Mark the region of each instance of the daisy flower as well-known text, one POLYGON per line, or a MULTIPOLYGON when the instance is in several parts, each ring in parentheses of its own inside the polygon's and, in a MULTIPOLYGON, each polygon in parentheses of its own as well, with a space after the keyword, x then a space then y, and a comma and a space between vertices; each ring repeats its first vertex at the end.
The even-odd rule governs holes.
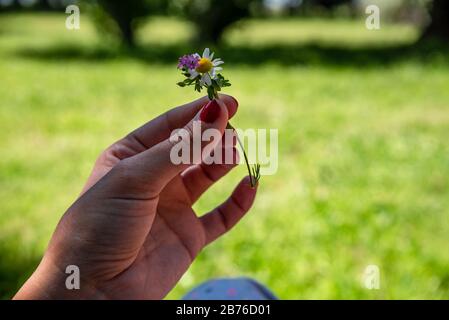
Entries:
POLYGON ((219 95, 217 92, 221 90, 222 87, 230 86, 229 81, 224 78, 219 72, 224 69, 220 66, 225 62, 219 58, 214 58, 214 52, 211 53, 209 48, 205 48, 203 52, 202 56, 197 53, 185 55, 179 58, 178 63, 178 67, 186 78, 184 81, 178 83, 178 85, 183 87, 185 86, 194 85, 196 90, 200 92, 202 88, 206 88, 208 92, 208 95, 211 100, 219 95))
MULTIPOLYGON (((222 67, 218 67, 225 62, 219 58, 213 59, 214 53, 210 53, 209 48, 205 48, 201 58, 200 57, 195 68, 191 70, 191 74, 190 78, 193 79, 200 75, 202 76, 200 80, 201 84, 205 84, 209 86, 212 85, 212 79, 216 79, 217 73, 223 69, 222 67)), ((195 55, 199 57, 198 53, 195 55)))

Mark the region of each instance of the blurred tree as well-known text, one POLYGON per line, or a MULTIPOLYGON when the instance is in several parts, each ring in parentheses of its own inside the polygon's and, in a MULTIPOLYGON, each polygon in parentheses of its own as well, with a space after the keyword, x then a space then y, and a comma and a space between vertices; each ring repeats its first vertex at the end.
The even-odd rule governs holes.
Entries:
POLYGON ((103 31, 117 36, 121 39, 123 44, 128 47, 135 47, 136 43, 135 34, 140 21, 144 18, 148 16, 164 12, 167 6, 167 1, 161 0, 129 0, 125 1, 121 0, 103 0, 89 1, 85 0, 86 3, 90 8, 98 27, 103 31))
POLYGON ((358 0, 301 0, 300 5, 296 9, 296 13, 307 16, 313 16, 318 15, 322 17, 331 17, 336 14, 341 15, 341 11, 338 11, 337 9, 345 6, 350 14, 354 16, 357 13, 355 13, 358 0))
MULTIPOLYGON (((55 0, 0 0, 0 11, 22 11, 26 10, 33 11, 47 11, 57 9, 53 4, 59 2, 55 0)), ((63 7, 61 5, 58 9, 63 7)))
POLYGON ((430 24, 428 26, 424 31, 422 38, 436 38, 444 40, 449 41, 449 0, 434 0, 431 6, 430 12, 431 20, 430 24))
POLYGON ((251 11, 251 6, 259 4, 263 2, 263 0, 179 0, 172 2, 185 17, 197 26, 197 41, 204 43, 217 43, 221 40, 223 33, 227 27, 239 20, 250 15, 251 11))
POLYGON ((333 9, 338 6, 346 3, 351 2, 351 0, 310 0, 305 2, 310 2, 314 5, 318 5, 323 7, 329 10, 333 9))

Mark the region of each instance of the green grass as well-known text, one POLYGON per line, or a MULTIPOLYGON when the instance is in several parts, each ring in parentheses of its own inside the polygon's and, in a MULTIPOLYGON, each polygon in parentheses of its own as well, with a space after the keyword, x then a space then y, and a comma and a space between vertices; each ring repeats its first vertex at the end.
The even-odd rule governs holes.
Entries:
MULTIPOLYGON (((447 298, 449 291, 449 143, 449 65, 443 53, 410 46, 418 32, 409 26, 385 25, 380 31, 370 32, 363 28, 363 21, 288 20, 256 21, 240 23, 226 35, 226 43, 218 54, 227 62, 225 72, 234 85, 226 91, 240 99, 240 110, 232 124, 244 128, 279 128, 279 169, 276 175, 263 177, 257 201, 249 215, 229 234, 204 250, 169 298, 179 298, 190 288, 212 277, 247 275, 265 283, 280 297, 286 299, 310 299, 447 298), (378 264, 381 272, 381 290, 371 291, 362 288, 360 278, 368 264, 378 264)), ((10 297, 35 267, 60 216, 76 197, 100 151, 136 127, 171 107, 196 98, 195 93, 175 87, 178 76, 173 58, 189 46, 190 26, 172 19, 155 19, 140 34, 144 49, 136 55, 126 55, 108 48, 85 19, 79 32, 65 31, 63 15, 1 15, 0 22, 0 297, 10 297)), ((205 212, 221 201, 245 172, 242 165, 215 187, 197 205, 199 212, 205 212)))

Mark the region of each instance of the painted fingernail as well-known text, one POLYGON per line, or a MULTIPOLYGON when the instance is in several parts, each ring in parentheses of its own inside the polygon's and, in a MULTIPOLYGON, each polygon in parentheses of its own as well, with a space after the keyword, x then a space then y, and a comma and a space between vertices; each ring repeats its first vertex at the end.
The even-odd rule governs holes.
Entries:
POLYGON ((200 114, 200 120, 207 123, 212 123, 216 120, 217 120, 220 114, 220 107, 217 101, 216 100, 212 100, 203 108, 200 114))
POLYGON ((245 185, 250 189, 256 189, 258 185, 258 181, 254 181, 252 180, 255 178, 248 176, 245 179, 245 185), (253 181, 254 182, 254 186, 253 183, 253 181))
POLYGON ((236 107, 240 106, 239 105, 238 101, 232 96, 230 96, 235 103, 236 107))

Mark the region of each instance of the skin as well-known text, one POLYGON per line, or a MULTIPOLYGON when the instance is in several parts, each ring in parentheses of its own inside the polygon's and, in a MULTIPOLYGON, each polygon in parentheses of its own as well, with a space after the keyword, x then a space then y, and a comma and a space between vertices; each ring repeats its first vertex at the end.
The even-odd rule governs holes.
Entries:
MULTIPOLYGON (((233 168, 235 164, 212 164, 176 165, 171 162, 169 157, 173 142, 168 141, 170 134, 176 127, 191 130, 193 121, 198 121, 201 110, 209 100, 205 97, 191 103, 175 108, 145 124, 109 147, 100 155, 80 196, 65 213, 59 222, 40 264, 16 295, 14 299, 163 299, 176 284, 202 249, 232 228, 252 206, 256 193, 256 188, 251 188, 249 177, 244 177, 227 200, 208 213, 198 216, 191 207, 205 191, 233 168), (81 282, 79 290, 66 290, 65 282, 68 276, 65 272, 67 265, 77 265, 80 270, 81 282)), ((228 121, 237 111, 237 101, 230 96, 219 95, 220 113, 218 119, 210 124, 201 122, 201 129, 214 128, 223 133, 228 121)), ((220 148, 235 148, 220 141, 211 141, 207 147, 220 148)))

